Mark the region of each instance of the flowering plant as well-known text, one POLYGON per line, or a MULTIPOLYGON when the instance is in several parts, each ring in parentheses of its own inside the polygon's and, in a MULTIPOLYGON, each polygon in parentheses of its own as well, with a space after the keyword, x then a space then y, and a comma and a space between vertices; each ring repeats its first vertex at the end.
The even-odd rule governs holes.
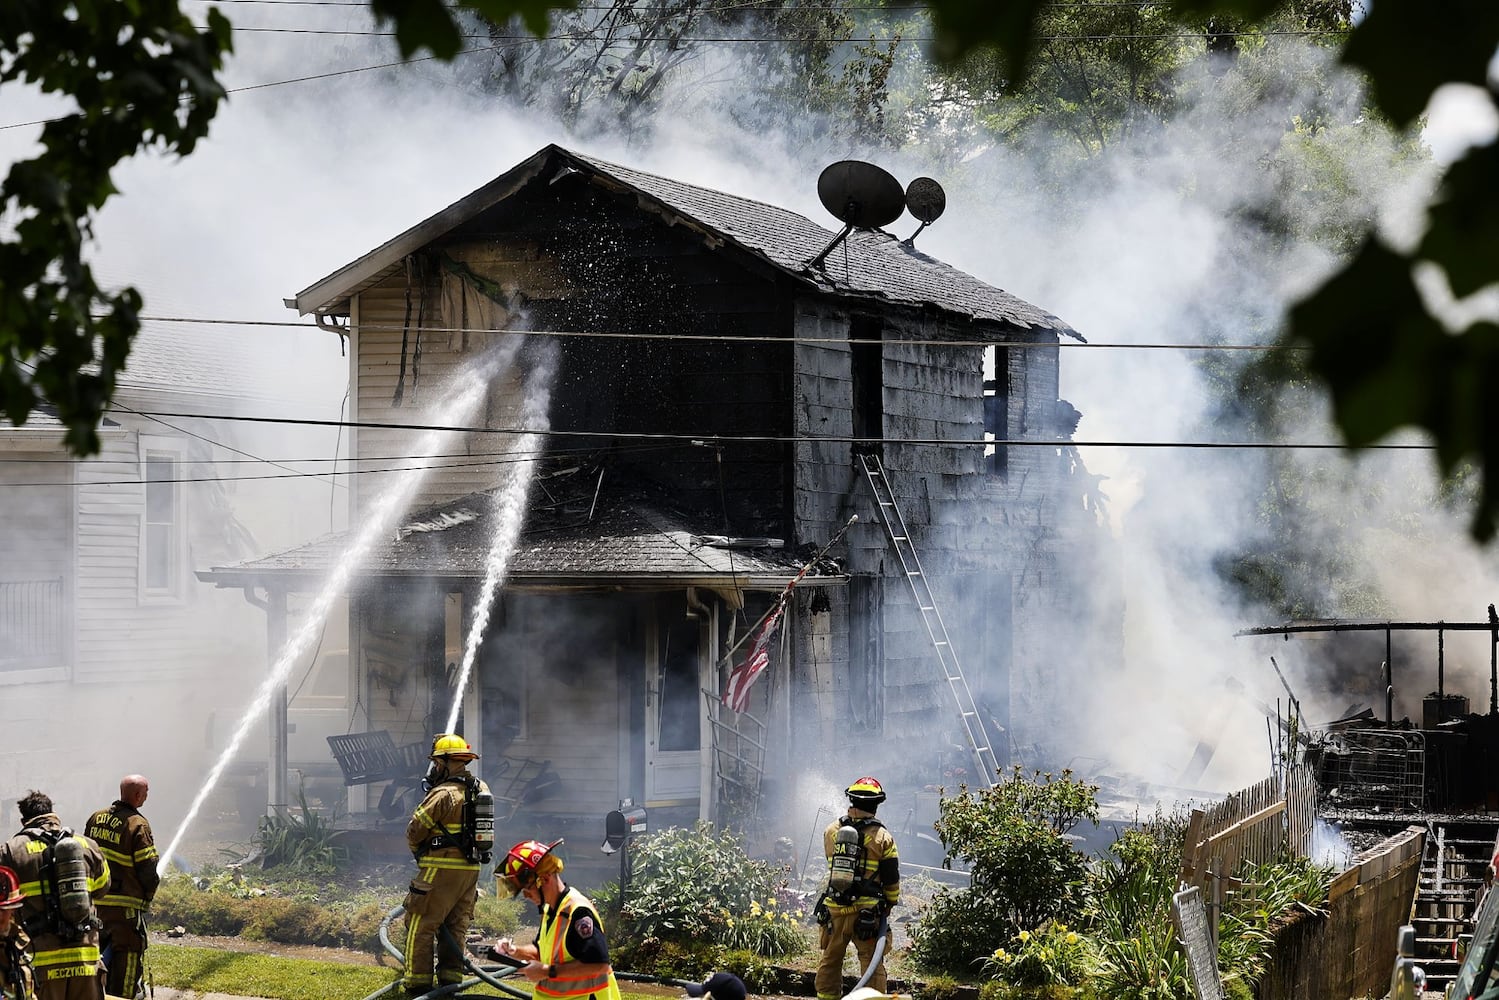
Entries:
POLYGON ((1000 947, 981 961, 981 967, 986 974, 1014 985, 1034 987, 1053 985, 1075 986, 1081 983, 1094 963, 1091 945, 1087 939, 1061 922, 1052 919, 1033 931, 1021 930, 1008 948, 1000 947))

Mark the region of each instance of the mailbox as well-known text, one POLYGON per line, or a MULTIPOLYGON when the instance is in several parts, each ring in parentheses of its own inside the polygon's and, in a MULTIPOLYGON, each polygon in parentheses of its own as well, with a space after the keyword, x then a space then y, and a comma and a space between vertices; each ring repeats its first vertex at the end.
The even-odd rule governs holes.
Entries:
POLYGON ((605 840, 601 847, 604 854, 612 854, 622 849, 630 839, 648 832, 647 811, 642 807, 635 806, 629 798, 621 802, 619 809, 608 813, 605 819, 605 840))

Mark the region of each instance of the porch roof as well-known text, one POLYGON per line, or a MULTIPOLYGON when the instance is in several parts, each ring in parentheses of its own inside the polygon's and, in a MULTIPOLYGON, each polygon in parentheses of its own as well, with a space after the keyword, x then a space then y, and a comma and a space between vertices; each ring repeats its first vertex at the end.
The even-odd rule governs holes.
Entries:
MULTIPOLYGON (((529 517, 508 566, 507 586, 523 589, 557 587, 609 587, 648 589, 662 585, 771 590, 783 589, 804 565, 798 554, 773 547, 726 540, 691 517, 637 498, 562 522, 555 516, 529 517)), ((489 493, 479 493, 410 514, 393 535, 377 540, 359 563, 354 577, 365 579, 436 579, 456 582, 482 580, 496 516, 489 493)), ((293 549, 237 564, 197 572, 199 579, 225 587, 262 586, 280 590, 307 591, 331 571, 352 543, 352 531, 328 534, 293 549)), ((808 573, 808 580, 842 584, 847 578, 830 559, 808 573)))

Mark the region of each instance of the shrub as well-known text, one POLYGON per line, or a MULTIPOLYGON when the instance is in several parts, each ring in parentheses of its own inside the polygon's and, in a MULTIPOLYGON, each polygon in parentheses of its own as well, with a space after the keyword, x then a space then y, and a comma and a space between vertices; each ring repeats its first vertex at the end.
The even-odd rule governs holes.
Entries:
POLYGON ((785 901, 786 869, 748 858, 733 832, 717 832, 708 824, 700 822, 690 829, 672 828, 644 837, 632 846, 629 893, 621 903, 617 884, 606 885, 595 897, 602 911, 610 914, 611 946, 618 940, 624 948, 653 939, 662 943, 703 945, 752 950, 771 958, 800 952, 806 945, 799 925, 804 916, 785 901))
POLYGON ((1076 922, 1084 904, 1088 869, 1087 858, 1073 848, 1064 835, 1084 819, 1097 823, 1096 787, 1074 779, 1067 770, 1058 779, 1048 774, 1027 777, 1018 768, 993 787, 973 793, 964 787, 957 796, 941 800, 936 828, 949 861, 959 858, 971 867, 971 887, 960 890, 942 890, 925 911, 912 935, 912 957, 923 967, 960 975, 972 974, 975 962, 1007 944, 1016 935, 1052 921, 1076 922))
POLYGON ((1060 922, 1052 921, 1032 932, 1022 931, 1016 935, 1010 947, 996 949, 983 963, 986 972, 1009 983, 1022 986, 1039 987, 1055 985, 1074 986, 1082 984, 1097 964, 1089 940, 1060 922))
POLYGON ((295 871, 330 874, 349 861, 347 849, 337 842, 344 832, 334 829, 334 823, 310 807, 304 790, 298 790, 298 811, 279 812, 261 818, 253 842, 260 853, 262 867, 284 866, 295 871))
POLYGON ((1004 915, 994 910, 971 888, 941 887, 911 926, 909 953, 919 967, 965 977, 974 975, 983 956, 990 954, 1000 943, 1008 940, 1012 932, 1004 915))
POLYGON ((725 952, 720 961, 718 967, 740 977, 750 994, 768 994, 778 992, 780 987, 779 974, 774 965, 761 955, 752 950, 739 949, 725 952))

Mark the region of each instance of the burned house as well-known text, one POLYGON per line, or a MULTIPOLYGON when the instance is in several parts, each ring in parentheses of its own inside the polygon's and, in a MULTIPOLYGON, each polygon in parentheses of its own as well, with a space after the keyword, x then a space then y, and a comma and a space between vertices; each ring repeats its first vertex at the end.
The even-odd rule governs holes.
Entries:
MULTIPOLYGON (((791 775, 820 773, 839 788, 859 771, 880 771, 896 788, 954 784, 973 768, 945 672, 865 469, 872 458, 890 490, 1001 766, 1035 743, 1059 708, 1075 647, 1047 616, 1096 607, 1063 568, 1099 541, 1070 437, 1077 412, 1058 398, 1058 344, 1077 335, 1059 318, 932 258, 883 230, 858 229, 814 267, 835 233, 777 206, 694 186, 551 146, 287 301, 348 343, 353 471, 352 525, 380 491, 380 471, 401 465, 422 427, 454 427, 402 525, 356 565, 350 599, 348 734, 381 734, 381 745, 416 747, 443 724, 497 518, 496 484, 520 459, 514 444, 529 433, 540 443, 523 526, 463 700, 462 730, 484 756, 478 768, 508 805, 588 826, 627 797, 653 810, 653 822, 733 818, 791 797, 791 775), (469 423, 427 409, 449 376, 500 344, 523 345, 469 423), (727 710, 718 696, 760 617, 803 570, 745 714, 727 710), (543 371, 548 398, 541 429, 526 396, 543 371)), ((286 595, 313 591, 340 557, 344 535, 199 575, 266 596, 273 635, 284 634, 286 595)), ((351 776, 352 810, 397 814, 383 773, 351 776)))

